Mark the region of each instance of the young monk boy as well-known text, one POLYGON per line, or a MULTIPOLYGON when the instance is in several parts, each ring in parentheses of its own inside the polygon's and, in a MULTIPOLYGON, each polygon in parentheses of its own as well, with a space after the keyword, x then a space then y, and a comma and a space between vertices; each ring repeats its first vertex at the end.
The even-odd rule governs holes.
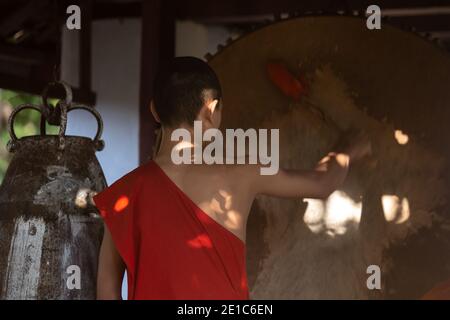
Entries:
POLYGON ((175 129, 184 128, 193 134, 193 124, 195 120, 201 121, 203 130, 219 127, 222 113, 221 88, 216 73, 204 62, 196 58, 184 57, 175 59, 168 69, 160 72, 155 81, 154 98, 151 105, 151 111, 154 117, 162 126, 162 136, 159 150, 154 159, 137 168, 94 197, 94 201, 105 222, 105 231, 100 253, 97 289, 99 299, 120 299, 123 273, 127 270, 128 299, 249 299, 245 261, 246 222, 254 197, 259 194, 279 197, 302 198, 325 198, 344 182, 350 163, 370 153, 370 144, 363 139, 349 148, 340 152, 332 152, 319 162, 316 168, 310 171, 280 170, 275 175, 261 175, 260 165, 240 164, 173 164, 172 151, 176 148, 194 148, 195 145, 180 145, 178 141, 171 141, 171 134, 175 129))

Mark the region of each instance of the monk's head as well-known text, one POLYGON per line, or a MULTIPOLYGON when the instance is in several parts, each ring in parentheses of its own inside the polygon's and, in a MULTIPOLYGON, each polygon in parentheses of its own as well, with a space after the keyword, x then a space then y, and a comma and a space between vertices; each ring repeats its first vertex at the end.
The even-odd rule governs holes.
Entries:
POLYGON ((212 128, 219 128, 221 119, 221 87, 217 76, 212 68, 205 61, 192 57, 177 57, 166 66, 159 70, 154 82, 154 90, 153 99, 151 105, 151 111, 157 122, 161 123, 163 127, 174 129, 182 126, 193 127, 194 121, 198 120, 202 121, 203 131, 212 128))

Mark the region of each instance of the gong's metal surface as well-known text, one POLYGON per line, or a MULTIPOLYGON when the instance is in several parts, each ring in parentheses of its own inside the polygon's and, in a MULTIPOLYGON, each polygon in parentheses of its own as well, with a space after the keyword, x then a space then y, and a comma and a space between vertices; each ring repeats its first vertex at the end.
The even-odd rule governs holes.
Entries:
POLYGON ((263 27, 236 40, 211 57, 209 62, 218 74, 223 88, 223 128, 280 128, 280 165, 292 168, 311 168, 325 152, 329 151, 341 131, 352 127, 368 131, 374 146, 375 168, 352 169, 344 186, 327 201, 280 200, 260 196, 254 203, 247 227, 247 265, 252 297, 265 299, 332 298, 378 299, 383 298, 419 298, 436 284, 450 278, 449 189, 450 132, 448 125, 450 118, 450 59, 448 53, 426 39, 382 23, 382 30, 368 30, 364 18, 339 16, 307 16, 280 21, 263 27), (307 92, 302 102, 291 101, 269 80, 266 67, 270 61, 281 61, 293 75, 306 84, 307 92), (369 290, 366 284, 368 278, 367 269, 370 265, 378 265, 381 271, 381 290, 369 290), (390 200, 399 205, 393 215, 386 207, 390 200), (322 110, 319 114, 311 112, 311 105, 322 110), (400 135, 407 143, 401 144, 395 139, 400 135))

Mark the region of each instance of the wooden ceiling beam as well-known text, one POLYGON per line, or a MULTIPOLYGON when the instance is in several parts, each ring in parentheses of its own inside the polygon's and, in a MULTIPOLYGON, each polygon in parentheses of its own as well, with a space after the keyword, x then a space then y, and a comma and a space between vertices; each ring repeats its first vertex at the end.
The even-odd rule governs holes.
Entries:
POLYGON ((450 13, 449 15, 423 16, 413 16, 399 17, 397 16, 393 17, 389 17, 389 23, 396 25, 409 26, 413 27, 417 30, 422 32, 445 31, 450 31, 450 13))
POLYGON ((23 63, 27 65, 36 65, 45 63, 52 60, 53 52, 49 50, 40 50, 27 48, 19 46, 13 45, 0 44, 0 60, 9 61, 19 62, 23 63))
MULTIPOLYGON (((107 19, 118 18, 140 18, 142 15, 142 5, 141 1, 132 1, 134 2, 118 3, 114 3, 94 2, 92 16, 93 20, 107 19)), ((171 1, 167 0, 165 1, 171 1)))
MULTIPOLYGON (((213 18, 264 15, 277 13, 302 12, 316 12, 320 11, 325 12, 334 12, 338 10, 365 10, 369 5, 374 4, 372 0, 333 0, 305 0, 301 1, 295 0, 249 0, 245 1, 237 0, 218 1, 202 0, 185 1, 181 0, 176 0, 176 16, 180 19, 189 19, 198 20, 207 19, 211 21, 213 18)), ((395 8, 400 9, 433 7, 435 8, 444 7, 448 7, 449 3, 445 0, 377 0, 376 3, 382 9, 395 8)))
MULTIPOLYGON (((8 75, 0 74, 0 88, 30 93, 30 94, 41 95, 44 89, 48 84, 48 82, 38 81, 35 79, 25 79, 22 77, 17 77, 8 75)), ((95 103, 96 97, 95 93, 77 88, 72 88, 73 94, 73 100, 76 102, 82 103, 90 105, 94 105, 95 103)), ((64 92, 56 92, 52 94, 52 98, 64 98, 64 92)))
POLYGON ((18 8, 13 12, 7 16, 7 17, 0 21, 0 37, 6 37, 19 29, 21 25, 29 18, 37 14, 40 9, 41 8, 48 4, 48 1, 44 0, 42 1, 29 1, 24 5, 18 8))

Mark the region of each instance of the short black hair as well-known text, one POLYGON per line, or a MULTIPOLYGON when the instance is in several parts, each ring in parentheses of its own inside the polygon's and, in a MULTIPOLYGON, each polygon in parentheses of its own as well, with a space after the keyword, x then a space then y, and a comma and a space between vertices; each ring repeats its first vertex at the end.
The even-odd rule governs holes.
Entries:
POLYGON ((163 125, 174 126, 184 123, 193 124, 201 108, 208 98, 220 100, 222 95, 220 83, 216 74, 212 68, 204 61, 200 59, 192 57, 177 57, 164 67, 160 68, 156 76, 154 83, 153 99, 156 111, 163 125))

